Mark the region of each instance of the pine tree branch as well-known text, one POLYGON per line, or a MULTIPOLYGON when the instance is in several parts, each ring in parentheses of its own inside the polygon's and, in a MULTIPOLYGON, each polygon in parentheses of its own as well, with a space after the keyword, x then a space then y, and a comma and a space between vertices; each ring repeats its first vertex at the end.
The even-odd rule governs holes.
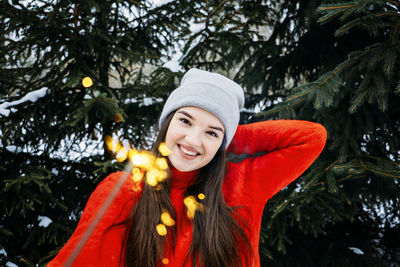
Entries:
POLYGON ((330 10, 344 9, 352 7, 353 7, 357 6, 355 4, 351 5, 337 5, 323 6, 318 8, 323 11, 330 10))
POLYGON ((400 18, 397 22, 392 34, 391 43, 394 44, 395 42, 395 38, 399 28, 400 24, 400 18))
POLYGON ((398 1, 393 0, 389 0, 389 2, 395 5, 400 7, 400 2, 398 1))
POLYGON ((385 161, 383 162, 388 163, 395 166, 400 167, 400 162, 391 161, 384 158, 379 157, 370 155, 363 155, 363 157, 368 158, 375 159, 373 160, 380 161, 385 161))

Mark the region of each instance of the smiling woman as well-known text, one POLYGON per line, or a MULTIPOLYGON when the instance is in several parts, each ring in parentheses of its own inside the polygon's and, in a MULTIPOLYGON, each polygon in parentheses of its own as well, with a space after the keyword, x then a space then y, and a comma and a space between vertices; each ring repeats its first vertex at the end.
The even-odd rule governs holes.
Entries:
MULTIPOLYGON (((240 111, 245 103, 243 89, 233 81, 219 74, 191 68, 184 76, 179 87, 172 92, 165 104, 159 120, 159 132, 153 147, 153 153, 158 157, 160 144, 165 143, 170 151, 168 155, 169 175, 155 187, 142 180, 138 186, 133 177, 125 181, 85 244, 74 259, 72 266, 175 266, 210 266, 214 267, 239 266, 260 266, 258 247, 263 208, 267 200, 303 173, 321 153, 326 141, 326 129, 321 125, 313 122, 289 120, 265 121, 238 126, 240 111), (254 155, 238 163, 226 162, 226 153, 254 155)), ((110 175, 100 183, 89 199, 78 225, 72 236, 48 266, 64 266, 80 242, 106 200, 126 174, 119 172, 110 175)))
POLYGON ((212 113, 197 107, 182 107, 174 115, 171 121, 167 132, 165 141, 168 147, 171 151, 168 157, 173 166, 180 171, 186 172, 202 168, 212 160, 222 143, 224 135, 224 127, 221 121, 214 115, 212 113))

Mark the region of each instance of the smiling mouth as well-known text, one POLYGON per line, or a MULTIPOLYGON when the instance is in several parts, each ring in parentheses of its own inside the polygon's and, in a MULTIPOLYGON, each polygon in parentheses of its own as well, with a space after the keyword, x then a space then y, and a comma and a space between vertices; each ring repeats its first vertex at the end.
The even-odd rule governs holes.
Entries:
POLYGON ((184 148, 183 146, 179 145, 178 144, 179 149, 186 155, 194 157, 199 155, 201 154, 191 151, 190 151, 184 148))

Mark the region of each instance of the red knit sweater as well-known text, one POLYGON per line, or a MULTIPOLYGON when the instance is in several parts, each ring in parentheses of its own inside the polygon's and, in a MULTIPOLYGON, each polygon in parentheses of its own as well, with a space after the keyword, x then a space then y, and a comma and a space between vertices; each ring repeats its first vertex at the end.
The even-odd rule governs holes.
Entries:
MULTIPOLYGON (((244 206, 248 207, 247 211, 239 214, 247 221, 250 232, 248 237, 254 249, 256 258, 255 266, 260 266, 258 248, 262 214, 266 201, 303 173, 319 155, 323 148, 326 140, 326 130, 322 125, 306 121, 285 120, 267 121, 239 126, 232 142, 227 151, 236 154, 258 155, 254 157, 249 157, 238 163, 228 163, 228 172, 223 183, 223 193, 228 206, 244 206)), ((128 218, 133 204, 137 201, 141 193, 132 190, 133 184, 132 179, 127 179, 75 260, 73 266, 97 267, 102 266, 110 267, 119 265, 122 238, 125 230, 123 226, 109 229, 112 224, 128 218)), ((165 255, 169 260, 168 267, 175 267, 182 266, 190 246, 192 234, 192 223, 186 216, 183 200, 185 190, 194 180, 197 171, 182 173, 171 167, 172 178, 170 198, 176 210, 177 218, 177 244, 173 255, 165 255)), ((71 237, 55 258, 47 266, 63 266, 102 205, 120 178, 123 173, 119 172, 110 175, 100 183, 90 197, 75 231, 71 237)))

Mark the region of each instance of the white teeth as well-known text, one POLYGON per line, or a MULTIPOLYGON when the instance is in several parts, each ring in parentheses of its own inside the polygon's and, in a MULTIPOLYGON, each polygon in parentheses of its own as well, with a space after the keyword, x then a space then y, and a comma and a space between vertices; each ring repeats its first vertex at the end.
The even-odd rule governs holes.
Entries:
POLYGON ((193 156, 197 155, 197 153, 196 152, 192 152, 185 149, 184 147, 180 146, 181 150, 186 154, 193 156))

